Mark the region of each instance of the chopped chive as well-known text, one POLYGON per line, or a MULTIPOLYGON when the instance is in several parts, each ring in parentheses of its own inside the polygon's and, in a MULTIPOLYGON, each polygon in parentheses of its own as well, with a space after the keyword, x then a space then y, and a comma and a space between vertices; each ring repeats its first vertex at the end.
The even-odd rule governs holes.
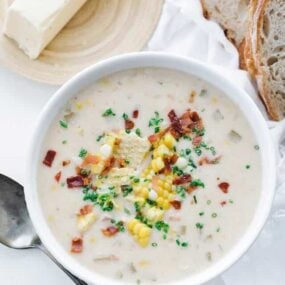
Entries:
POLYGON ((99 135, 96 140, 98 143, 105 135, 105 133, 104 133, 100 135, 99 135))
POLYGON ((102 114, 103 117, 116 116, 116 115, 111 108, 109 108, 105 110, 102 114))
POLYGON ((82 159, 86 157, 87 153, 88 153, 86 149, 82 148, 81 148, 79 153, 79 157, 83 158, 82 159))
POLYGON ((196 204, 197 204, 197 200, 196 195, 193 196, 194 202, 196 204))
POLYGON ((233 204, 235 202, 233 200, 229 199, 229 203, 233 204))
POLYGON ((66 121, 62 120, 60 120, 59 123, 61 127, 67 129, 68 127, 68 125, 66 121))
POLYGON ((157 247, 159 245, 155 242, 154 242, 151 244, 153 247, 157 247))
POLYGON ((67 140, 63 140, 62 143, 63 144, 67 144, 67 140))
POLYGON ((212 218, 216 218, 217 217, 217 213, 212 213, 212 216, 211 214, 212 218))
POLYGON ((259 145, 255 145, 254 148, 255 150, 259 150, 260 149, 259 145))
POLYGON ((246 165, 245 167, 246 169, 250 169, 251 166, 250 165, 246 165))
POLYGON ((137 136, 141 137, 141 131, 138 127, 135 131, 135 132, 137 135, 137 136))
POLYGON ((204 215, 204 212, 200 212, 199 215, 202 216, 204 215))
POLYGON ((195 223, 197 224, 195 225, 197 229, 201 230, 202 228, 203 230, 204 224, 197 222, 199 223, 195 223))
POLYGON ((211 200, 207 200, 207 205, 210 205, 211 204, 211 200))
POLYGON ((220 232, 220 228, 219 226, 216 230, 216 232, 220 232))
POLYGON ((123 113, 122 117, 125 121, 126 120, 130 117, 125 113, 123 113))
POLYGON ((130 134, 131 130, 127 129, 125 129, 125 132, 128 134, 130 134))

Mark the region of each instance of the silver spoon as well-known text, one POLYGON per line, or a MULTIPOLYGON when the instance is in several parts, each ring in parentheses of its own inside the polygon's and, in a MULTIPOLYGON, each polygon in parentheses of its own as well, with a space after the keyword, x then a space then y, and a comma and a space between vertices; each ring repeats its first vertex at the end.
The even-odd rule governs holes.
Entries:
POLYGON ((53 261, 78 285, 86 285, 88 284, 79 279, 63 267, 47 250, 43 245, 36 233, 28 214, 25 201, 23 188, 20 184, 6 176, 0 174, 0 243, 1 243, 11 248, 18 249, 38 248, 41 250, 53 261))

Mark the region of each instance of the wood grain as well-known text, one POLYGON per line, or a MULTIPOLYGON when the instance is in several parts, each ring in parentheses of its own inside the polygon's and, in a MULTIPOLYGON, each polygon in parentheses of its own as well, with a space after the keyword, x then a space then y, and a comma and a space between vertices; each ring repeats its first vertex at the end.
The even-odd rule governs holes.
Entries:
MULTIPOLYGON (((5 66, 26 77, 46 83, 57 85, 62 84, 79 71, 103 59, 116 55, 141 50, 150 38, 156 27, 162 10, 163 0, 89 0, 65 27, 45 49, 37 60, 30 60, 17 46, 15 42, 2 35, 0 37, 0 63, 5 66)), ((0 30, 3 25, 6 10, 11 0, 0 0, 0 30)))

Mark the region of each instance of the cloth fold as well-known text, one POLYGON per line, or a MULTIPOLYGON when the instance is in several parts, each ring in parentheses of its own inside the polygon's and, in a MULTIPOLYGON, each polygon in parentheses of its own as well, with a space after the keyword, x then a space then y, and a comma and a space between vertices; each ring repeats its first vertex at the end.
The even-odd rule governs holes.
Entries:
POLYGON ((278 122, 274 122, 269 120, 264 107, 257 93, 255 84, 251 79, 247 72, 239 69, 239 56, 235 47, 228 41, 219 25, 204 18, 201 5, 199 0, 166 0, 164 6, 162 15, 160 21, 156 30, 146 49, 152 51, 162 51, 191 57, 200 60, 209 64, 219 72, 243 88, 252 98, 264 116, 268 123, 268 127, 275 147, 277 159, 277 184, 276 193, 272 209, 271 214, 263 230, 257 240, 247 253, 230 269, 216 279, 209 282, 209 285, 250 285, 254 284, 265 285, 273 284, 276 285, 284 285, 285 273, 283 266, 285 263, 285 249, 284 245, 285 235, 285 120, 278 122))

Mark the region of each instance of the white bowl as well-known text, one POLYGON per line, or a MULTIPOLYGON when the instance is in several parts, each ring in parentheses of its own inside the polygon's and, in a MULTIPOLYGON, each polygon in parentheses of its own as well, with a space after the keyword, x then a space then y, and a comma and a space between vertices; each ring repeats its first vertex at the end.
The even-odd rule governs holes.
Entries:
POLYGON ((252 100, 243 90, 204 64, 184 57, 158 53, 145 52, 141 53, 128 54, 111 58, 101 62, 81 72, 62 86, 48 102, 41 114, 36 127, 31 144, 28 158, 27 171, 27 178, 25 190, 26 200, 29 212, 34 225, 39 236, 43 243, 59 262, 75 275, 89 283, 99 285, 122 284, 121 282, 110 279, 106 276, 102 276, 88 269, 81 265, 62 248, 50 230, 45 219, 38 199, 37 182, 37 167, 41 157, 40 148, 48 129, 53 121, 56 115, 64 106, 69 99, 102 77, 116 72, 128 69, 144 67, 155 67, 166 68, 185 72, 198 77, 214 85, 230 98, 242 111, 252 127, 254 134, 259 145, 262 159, 262 187, 259 200, 254 217, 246 232, 236 244, 221 260, 202 272, 192 275, 185 279, 173 282, 176 285, 185 285, 200 284, 209 280, 220 274, 227 269, 245 253, 255 240, 262 228, 269 214, 274 194, 276 175, 274 152, 268 129, 264 119, 252 100))

